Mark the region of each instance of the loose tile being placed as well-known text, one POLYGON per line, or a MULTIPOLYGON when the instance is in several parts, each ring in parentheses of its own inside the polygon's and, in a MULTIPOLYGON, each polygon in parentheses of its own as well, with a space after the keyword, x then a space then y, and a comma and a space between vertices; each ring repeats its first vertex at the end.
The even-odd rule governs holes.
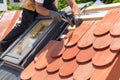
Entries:
POLYGON ((55 52, 54 49, 55 51, 59 42, 57 41, 50 41, 49 44, 49 46, 46 47, 49 47, 45 49, 47 50, 44 50, 41 54, 40 52, 40 57, 39 55, 38 60, 35 64, 36 69, 42 69, 46 67, 47 65, 53 61, 53 58, 51 57, 53 52, 55 52), (51 47, 50 43, 51 44, 53 45, 51 47))
POLYGON ((52 48, 53 50, 59 42, 57 41, 55 41, 51 40, 39 53, 35 56, 34 60, 36 63, 38 59, 39 61, 39 57, 40 58, 47 52, 49 51, 47 50, 51 51, 49 50, 50 48, 52 52, 52 48), (50 46, 53 45, 52 47, 50 46), (41 55, 41 53, 42 53, 42 54, 41 55))
POLYGON ((62 55, 66 48, 64 46, 64 40, 60 41, 56 46, 55 52, 54 50, 51 55, 54 59, 55 58, 60 57, 62 55))

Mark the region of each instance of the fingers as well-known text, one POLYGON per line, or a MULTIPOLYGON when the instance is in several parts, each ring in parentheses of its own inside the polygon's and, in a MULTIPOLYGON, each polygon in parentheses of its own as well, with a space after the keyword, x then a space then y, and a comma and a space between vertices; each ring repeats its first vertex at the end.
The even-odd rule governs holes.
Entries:
POLYGON ((58 21, 60 22, 62 19, 62 17, 58 12, 54 11, 50 11, 50 16, 53 20, 58 21))

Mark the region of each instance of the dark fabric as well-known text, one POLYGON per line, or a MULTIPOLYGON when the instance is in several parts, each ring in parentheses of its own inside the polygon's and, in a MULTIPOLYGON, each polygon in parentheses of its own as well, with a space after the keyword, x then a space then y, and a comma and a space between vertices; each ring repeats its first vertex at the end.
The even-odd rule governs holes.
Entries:
MULTIPOLYGON (((34 22, 35 18, 38 14, 35 12, 25 9, 23 9, 22 17, 21 24, 20 25, 16 25, 10 32, 0 43, 1 44, 3 45, 3 50, 5 50, 18 38, 21 34, 25 32, 26 28, 27 30, 29 26, 34 22)), ((57 11, 57 9, 54 4, 53 5, 54 0, 45 0, 43 6, 48 9, 51 10, 57 11)))
POLYGON ((43 6, 48 9, 51 10, 57 11, 57 9, 55 5, 52 3, 56 0, 44 0, 44 2, 43 6))
POLYGON ((44 4, 43 6, 48 9, 51 10, 57 11, 57 9, 55 5, 53 4, 48 4, 50 5, 44 4))
POLYGON ((45 5, 46 4, 50 4, 54 2, 56 0, 44 0, 45 5))
POLYGON ((1 42, 5 50, 6 49, 20 36, 31 24, 32 24, 35 19, 35 18, 37 15, 37 13, 26 9, 23 9, 22 17, 21 24, 20 25, 16 25, 9 33, 1 42))

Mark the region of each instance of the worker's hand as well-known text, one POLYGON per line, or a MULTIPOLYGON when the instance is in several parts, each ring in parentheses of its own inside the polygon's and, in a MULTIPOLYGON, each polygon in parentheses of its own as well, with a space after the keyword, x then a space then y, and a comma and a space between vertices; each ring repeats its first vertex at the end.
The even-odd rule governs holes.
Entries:
POLYGON ((82 22, 83 21, 80 17, 80 15, 74 15, 74 24, 77 26, 79 26, 82 22))
POLYGON ((49 14, 52 19, 56 21, 59 21, 59 23, 62 19, 62 17, 58 12, 50 10, 50 13, 49 14))

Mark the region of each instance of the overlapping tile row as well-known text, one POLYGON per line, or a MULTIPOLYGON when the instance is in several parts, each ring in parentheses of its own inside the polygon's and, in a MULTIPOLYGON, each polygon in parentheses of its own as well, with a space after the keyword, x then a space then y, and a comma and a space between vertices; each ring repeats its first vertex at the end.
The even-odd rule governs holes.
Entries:
POLYGON ((119 53, 120 49, 120 32, 119 28, 120 22, 119 24, 120 18, 120 9, 113 9, 115 10, 111 10, 102 20, 96 20, 98 21, 93 20, 89 21, 85 21, 78 27, 73 31, 70 31, 64 39, 60 41, 50 41, 38 54, 29 66, 25 69, 23 71, 20 76, 22 80, 119 80, 120 76, 120 57, 119 53))

